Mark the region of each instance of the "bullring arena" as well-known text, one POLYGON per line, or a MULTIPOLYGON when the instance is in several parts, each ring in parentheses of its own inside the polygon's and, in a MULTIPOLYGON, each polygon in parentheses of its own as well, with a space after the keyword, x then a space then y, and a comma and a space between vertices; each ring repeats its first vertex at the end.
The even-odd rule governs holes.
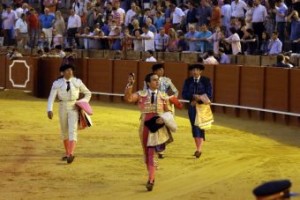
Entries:
MULTIPOLYGON (((150 193, 145 190, 146 170, 144 166, 141 145, 138 137, 139 113, 136 105, 125 104, 119 94, 123 94, 127 81, 127 77, 130 72, 137 74, 137 83, 134 89, 141 89, 143 85, 143 77, 150 71, 152 64, 135 60, 116 60, 105 58, 79 58, 75 60, 76 73, 93 93, 91 104, 94 112, 92 116, 93 126, 85 130, 79 132, 78 146, 76 150, 76 160, 70 165, 60 161, 63 151, 59 135, 58 106, 55 102, 54 117, 52 121, 47 119, 46 104, 52 82, 58 77, 61 59, 25 57, 12 61, 1 55, 0 80, 0 103, 1 107, 0 118, 0 200, 17 199, 96 199, 107 200, 111 199, 142 200, 154 199, 163 200, 246 200, 254 199, 252 192, 253 188, 265 181, 280 179, 289 179, 293 182, 292 191, 300 191, 299 167, 300 163, 299 148, 300 137, 299 132, 299 88, 300 74, 298 69, 285 69, 237 64, 213 66, 206 66, 204 74, 212 79, 214 93, 213 106, 215 122, 207 134, 203 154, 199 160, 193 157, 194 146, 186 109, 176 111, 176 120, 179 130, 173 135, 175 141, 167 149, 165 159, 159 160, 155 189, 150 193)), ((184 81, 188 76, 187 66, 185 62, 164 60, 166 75, 171 78, 180 91, 184 81)), ((247 58, 242 58, 244 63, 247 58)))

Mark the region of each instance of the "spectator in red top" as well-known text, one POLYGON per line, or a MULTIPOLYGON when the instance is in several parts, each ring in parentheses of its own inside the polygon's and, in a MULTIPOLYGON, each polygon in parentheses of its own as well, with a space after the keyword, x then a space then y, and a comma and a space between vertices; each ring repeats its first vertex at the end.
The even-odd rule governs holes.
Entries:
POLYGON ((218 4, 218 0, 214 0, 213 2, 213 6, 212 13, 210 21, 211 28, 214 29, 216 27, 220 27, 221 25, 221 10, 218 4))
POLYGON ((168 33, 170 28, 172 28, 171 20, 172 19, 168 18, 167 17, 166 22, 164 26, 166 34, 167 33, 168 33))
POLYGON ((32 7, 29 12, 27 18, 28 29, 29 35, 29 40, 30 46, 32 49, 36 45, 38 36, 39 28, 39 18, 37 13, 32 7))

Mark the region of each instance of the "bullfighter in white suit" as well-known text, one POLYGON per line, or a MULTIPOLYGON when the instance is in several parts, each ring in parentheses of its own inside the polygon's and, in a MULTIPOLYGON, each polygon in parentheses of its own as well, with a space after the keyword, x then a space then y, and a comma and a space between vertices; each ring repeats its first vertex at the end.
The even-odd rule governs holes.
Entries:
POLYGON ((62 77, 54 81, 48 100, 48 109, 47 107, 48 114, 48 118, 51 119, 53 118, 53 104, 57 96, 59 100, 59 117, 60 121, 61 133, 63 141, 66 154, 62 159, 63 161, 67 161, 67 163, 72 163, 74 159, 74 152, 77 140, 77 132, 79 113, 78 115, 78 110, 75 104, 79 97, 80 92, 84 94, 83 99, 88 102, 91 97, 91 93, 81 80, 73 76, 74 66, 67 64, 60 66, 60 72, 62 73, 62 77))

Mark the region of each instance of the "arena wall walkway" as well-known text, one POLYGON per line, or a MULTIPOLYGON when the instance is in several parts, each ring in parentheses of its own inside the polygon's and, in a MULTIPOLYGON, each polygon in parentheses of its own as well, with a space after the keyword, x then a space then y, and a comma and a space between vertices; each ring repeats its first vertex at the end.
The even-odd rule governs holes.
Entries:
MULTIPOLYGON (((291 125, 300 126, 300 92, 299 88, 300 84, 300 69, 290 69, 256 66, 250 63, 242 65, 207 65, 203 75, 210 77, 213 87, 213 101, 215 105, 213 107, 214 112, 221 113, 238 117, 270 121, 291 125)), ((132 72, 136 74, 136 83, 133 90, 143 89, 144 85, 144 78, 146 74, 150 72, 153 63, 149 63, 138 60, 117 60, 102 58, 80 58, 75 60, 76 75, 84 81, 88 87, 94 94, 93 98, 97 100, 119 102, 123 101, 121 95, 124 91, 127 82, 128 74, 132 72), (116 95, 106 95, 111 93, 116 95)), ((60 76, 59 70, 62 60, 57 58, 44 58, 26 57, 12 61, 1 55, 0 58, 0 88, 25 90, 30 91, 36 96, 40 98, 47 98, 53 81, 60 76)), ((188 64, 180 61, 165 61, 165 71, 167 76, 171 78, 174 83, 181 93, 184 81, 189 75, 188 68, 188 64)), ((253 57, 245 59, 250 62, 253 57)), ((243 59, 238 56, 237 59, 243 59)))

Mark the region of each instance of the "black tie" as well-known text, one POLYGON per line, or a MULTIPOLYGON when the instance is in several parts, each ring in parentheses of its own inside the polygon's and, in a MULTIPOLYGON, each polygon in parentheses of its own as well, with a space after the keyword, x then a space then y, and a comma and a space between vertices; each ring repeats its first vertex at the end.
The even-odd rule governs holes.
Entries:
POLYGON ((155 92, 152 92, 151 95, 151 104, 155 104, 154 103, 155 92))
POLYGON ((65 82, 67 83, 67 87, 66 91, 68 92, 70 89, 70 81, 65 82))
POLYGON ((194 94, 196 94, 198 89, 198 83, 197 85, 198 82, 196 78, 194 80, 194 94))

